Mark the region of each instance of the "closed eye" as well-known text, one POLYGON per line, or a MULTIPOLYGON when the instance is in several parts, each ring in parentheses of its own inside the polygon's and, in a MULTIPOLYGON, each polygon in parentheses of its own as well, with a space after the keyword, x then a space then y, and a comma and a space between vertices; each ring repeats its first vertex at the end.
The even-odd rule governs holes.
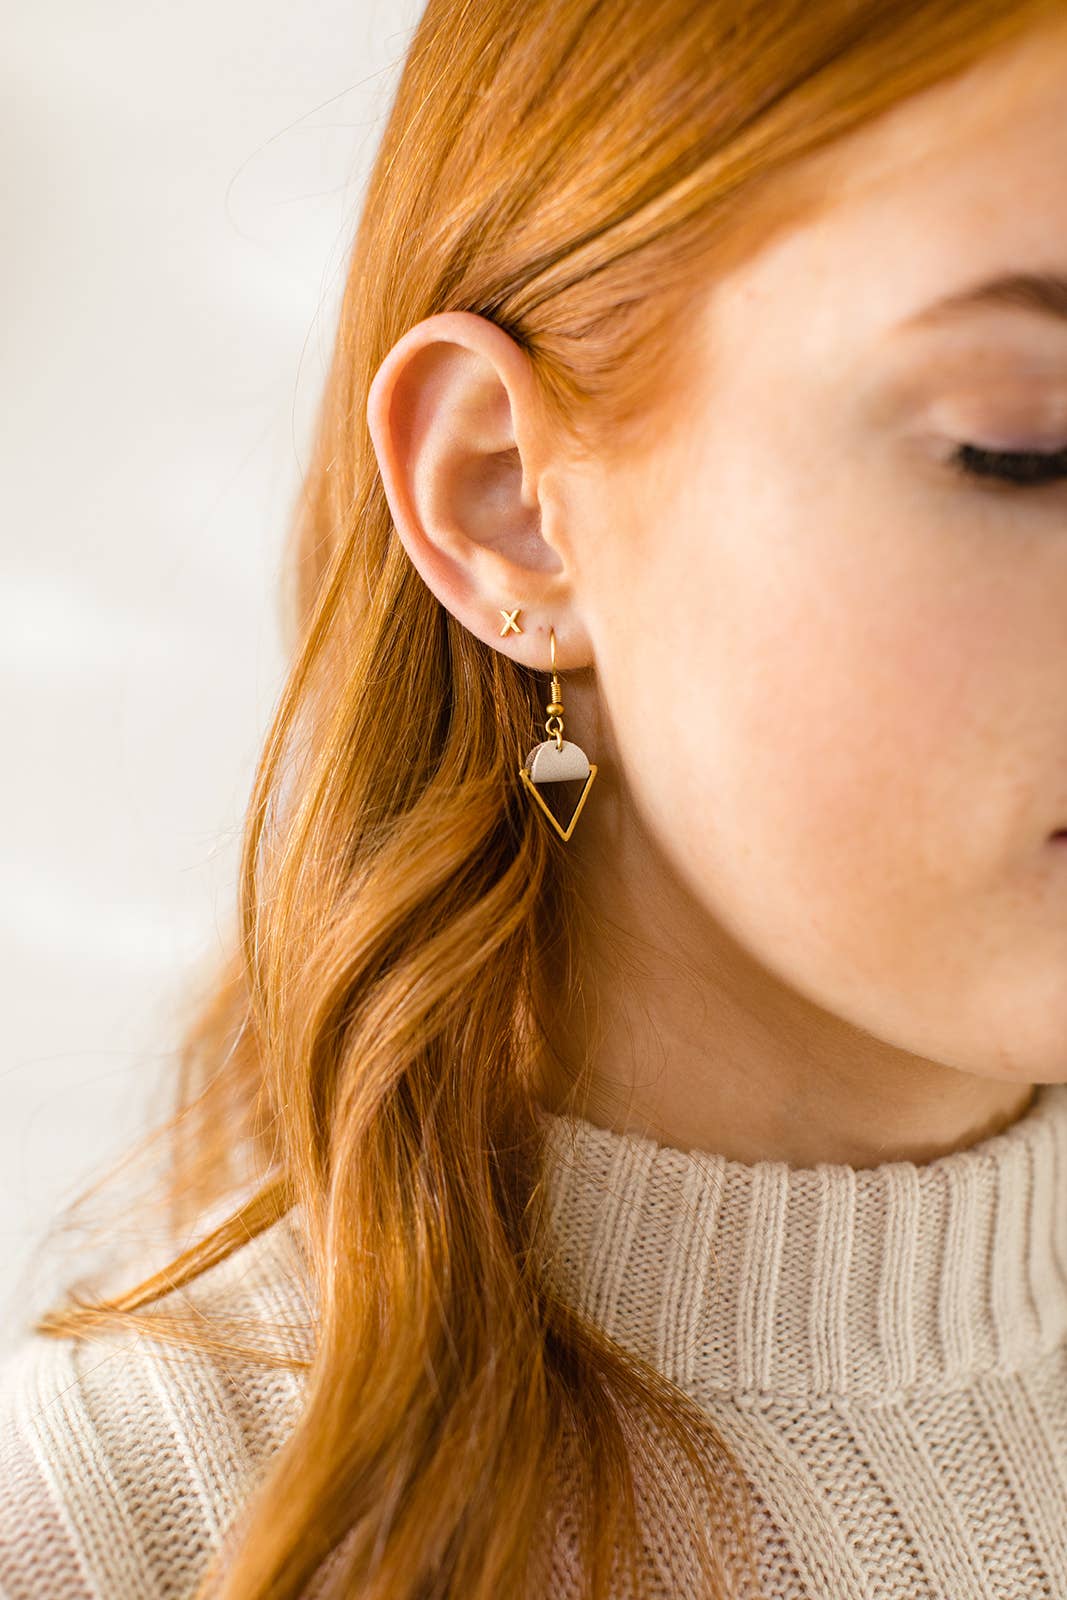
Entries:
POLYGON ((953 467, 965 476, 973 478, 991 479, 1018 487, 1041 487, 1067 478, 1067 445, 1052 452, 1012 452, 984 449, 968 443, 961 443, 952 453, 949 460, 953 467))

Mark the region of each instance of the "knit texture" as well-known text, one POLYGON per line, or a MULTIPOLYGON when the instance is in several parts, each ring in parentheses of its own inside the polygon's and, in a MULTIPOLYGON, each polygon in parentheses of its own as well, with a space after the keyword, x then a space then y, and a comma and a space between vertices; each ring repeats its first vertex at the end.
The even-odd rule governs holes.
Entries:
POLYGON ((802 1169, 775 1160, 746 1164, 603 1130, 579 1118, 548 1118, 552 1275, 561 1293, 627 1348, 655 1365, 706 1409, 741 1460, 756 1493, 760 1585, 769 1600, 1061 1600, 1067 1597, 1067 1085, 1042 1085, 1024 1114, 1001 1133, 923 1165, 899 1160, 864 1169, 829 1162, 802 1169))
MULTIPOLYGON (((871 1168, 733 1162, 546 1113, 549 1274, 556 1289, 622 1345, 655 1365, 703 1406, 739 1457, 753 1490, 760 1593, 771 1600, 1062 1600, 1067 1591, 1067 1085, 1041 1086, 1026 1113, 1000 1134, 929 1163, 891 1162, 871 1168)), ((5 1600, 179 1600, 191 1596, 211 1552, 300 1414, 301 1375, 166 1347, 150 1337, 109 1334, 84 1343, 27 1336, 0 1365, 0 1595, 5 1600)), ((291 1214, 182 1292, 206 1311, 309 1332, 308 1284, 297 1219, 291 1214)), ((680 1527, 664 1526, 649 1557, 650 1594, 695 1600, 680 1527)), ((576 1593, 576 1544, 563 1524, 548 1592, 557 1600, 576 1593)))
MULTIPOLYGON (((300 1414, 303 1374, 258 1363, 206 1355, 121 1329, 78 1342, 27 1335, 0 1366, 0 1597, 4 1600, 184 1600, 194 1593, 209 1556, 300 1414)), ((299 1232, 289 1215, 177 1293, 185 1310, 194 1305, 212 1318, 226 1318, 236 1338, 310 1352, 308 1280, 299 1232), (282 1330, 276 1338, 267 1337, 268 1324, 282 1330)))

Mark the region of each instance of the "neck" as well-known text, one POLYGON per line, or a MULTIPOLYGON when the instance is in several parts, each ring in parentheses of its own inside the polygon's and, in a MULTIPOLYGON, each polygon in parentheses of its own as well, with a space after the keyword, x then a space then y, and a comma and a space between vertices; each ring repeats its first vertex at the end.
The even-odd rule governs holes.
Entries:
MULTIPOLYGON (((814 1038, 801 1045, 795 1036, 769 1037, 764 1023, 738 1015, 723 1003, 708 1009, 717 1021, 698 1032, 640 1012, 636 995, 608 1009, 609 1024, 588 1054, 591 1093, 583 1114, 601 1128, 644 1135, 682 1151, 712 1151, 738 1163, 774 1159, 805 1168, 824 1160, 863 1169, 896 1159, 923 1163, 967 1147, 1008 1127, 1033 1103, 1036 1085, 983 1078, 887 1049, 857 1030, 848 1063, 822 1055, 814 1038)), ((581 1042, 572 1034, 554 1046, 557 1058, 572 1060, 568 1071, 577 1072, 582 1058, 581 1042)), ((560 1097, 545 1100, 553 1109, 564 1106, 560 1097)))
POLYGON ((549 1051, 539 1097, 548 1110, 574 1109, 605 1130, 640 1133, 680 1150, 710 1151, 739 1162, 778 1160, 800 1167, 827 1161, 863 1168, 896 1159, 925 1163, 1000 1132, 1023 1114, 1035 1096, 1034 1082, 981 1076, 898 1048, 815 1004, 756 960, 697 904, 634 824, 605 827, 606 803, 601 795, 600 825, 572 838, 570 863, 579 880, 579 925, 572 969, 550 974, 549 1051), (589 1090, 585 1102, 567 1098, 567 1087, 583 1076, 589 1090))

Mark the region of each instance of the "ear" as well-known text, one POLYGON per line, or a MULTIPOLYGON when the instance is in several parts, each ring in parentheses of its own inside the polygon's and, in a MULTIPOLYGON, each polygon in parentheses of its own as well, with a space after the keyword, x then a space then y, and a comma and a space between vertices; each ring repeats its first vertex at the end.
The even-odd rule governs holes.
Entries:
POLYGON ((575 594, 575 570, 564 528, 566 457, 548 430, 528 356, 506 332, 485 318, 465 311, 434 314, 411 328, 390 351, 376 373, 368 396, 367 419, 394 525, 414 566, 442 604, 478 638, 535 670, 548 669, 550 628, 555 631, 557 667, 562 671, 591 664, 592 649, 575 594), (520 634, 507 627, 503 616, 518 606, 520 634))

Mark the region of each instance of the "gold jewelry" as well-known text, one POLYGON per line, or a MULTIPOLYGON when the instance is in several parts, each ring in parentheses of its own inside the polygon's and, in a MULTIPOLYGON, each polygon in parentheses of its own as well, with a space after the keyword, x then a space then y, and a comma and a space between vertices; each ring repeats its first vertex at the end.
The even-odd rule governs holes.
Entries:
POLYGON ((500 613, 505 619, 505 624, 500 631, 500 636, 506 635, 510 630, 520 634, 523 631, 514 620, 521 608, 517 606, 509 613, 501 607, 500 613))
POLYGON ((545 727, 550 737, 533 748, 519 770, 521 780, 531 796, 564 842, 570 839, 598 769, 596 765, 589 762, 584 752, 577 744, 563 739, 563 708, 560 683, 556 667, 554 630, 550 629, 552 683, 550 700, 546 707, 548 716, 545 727), (538 783, 564 781, 584 778, 585 783, 568 825, 565 830, 547 805, 536 787, 538 783))

